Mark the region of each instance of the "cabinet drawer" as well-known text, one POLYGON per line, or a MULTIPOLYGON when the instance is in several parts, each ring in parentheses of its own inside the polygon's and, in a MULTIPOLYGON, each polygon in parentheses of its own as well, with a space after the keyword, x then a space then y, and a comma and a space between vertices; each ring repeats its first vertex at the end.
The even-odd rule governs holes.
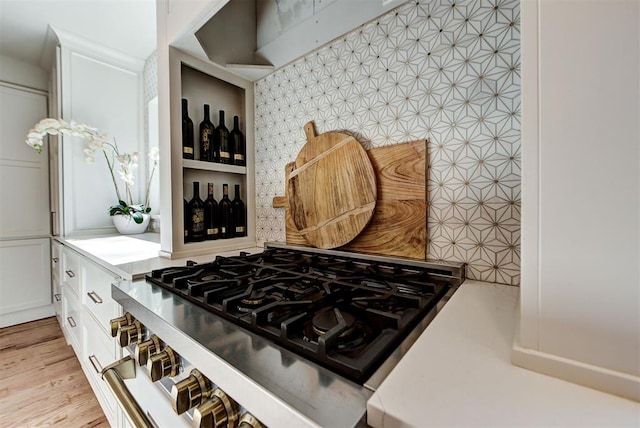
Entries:
POLYGON ((55 313, 61 325, 62 325, 61 318, 62 320, 62 292, 59 279, 57 278, 52 278, 53 301, 55 313))
POLYGON ((67 249, 63 249, 62 256, 63 262, 62 282, 66 285, 78 296, 80 296, 80 256, 76 254, 72 251, 67 249))
POLYGON ((82 316, 82 305, 72 291, 71 293, 68 286, 62 286, 63 304, 63 328, 70 343, 74 349, 79 360, 82 358, 82 336, 81 332, 82 316))
POLYGON ((116 341, 111 337, 106 335, 99 324, 92 317, 87 317, 84 321, 82 327, 83 332, 84 356, 83 364, 86 368, 90 382, 106 414, 116 415, 117 405, 115 398, 104 382, 101 377, 101 372, 103 368, 117 360, 116 341))
POLYGON ((61 246, 62 245, 55 241, 52 241, 51 252, 51 261, 52 277, 60 279, 61 277, 62 263, 61 246))
POLYGON ((118 316, 118 305, 111 297, 111 283, 114 282, 116 277, 111 274, 106 272, 90 262, 85 262, 82 271, 82 299, 85 306, 96 319, 105 334, 109 331, 110 320, 118 316))

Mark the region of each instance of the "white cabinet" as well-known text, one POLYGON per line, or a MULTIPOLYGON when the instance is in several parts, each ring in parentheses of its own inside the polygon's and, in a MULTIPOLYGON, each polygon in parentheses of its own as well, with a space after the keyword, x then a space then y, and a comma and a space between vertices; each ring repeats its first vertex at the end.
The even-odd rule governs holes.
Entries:
POLYGON ((63 323, 62 327, 68 342, 73 348, 79 360, 82 361, 83 354, 82 349, 82 336, 81 332, 82 328, 82 308, 79 299, 66 283, 63 283, 62 292, 63 323))
POLYGON ((48 154, 46 150, 39 154, 25 143, 26 135, 36 122, 47 115, 47 101, 46 94, 17 87, 0 85, 0 198, 3 202, 0 206, 0 239, 49 236, 48 154))
POLYGON ((83 350, 81 364, 87 378, 107 418, 112 426, 116 426, 118 407, 116 399, 110 391, 101 377, 102 369, 119 358, 115 340, 103 332, 104 326, 100 323, 90 316, 84 316, 82 324, 82 336, 83 350))
POLYGON ((67 341, 73 348, 84 372, 107 418, 112 426, 118 426, 118 408, 115 398, 101 378, 101 372, 103 368, 120 358, 121 351, 116 346, 115 340, 110 336, 109 321, 121 314, 121 308, 111 297, 111 284, 118 279, 117 275, 105 269, 73 250, 54 241, 54 251, 60 254, 62 267, 53 266, 53 270, 59 269, 61 281, 62 309, 61 325, 67 341))
POLYGON ((62 325, 62 291, 61 282, 62 260, 61 245, 56 241, 51 241, 51 277, 54 311, 59 323, 62 325))
POLYGON ((3 202, 0 206, 0 327, 26 322, 53 315, 50 274, 49 231, 48 159, 46 150, 40 155, 24 142, 28 130, 47 113, 47 98, 45 93, 15 86, 0 83, 0 198, 3 202))
MULTIPOLYGON (((144 199, 144 188, 146 183, 145 166, 147 160, 144 139, 144 116, 142 73, 144 62, 109 50, 103 46, 93 44, 56 29, 60 44, 57 50, 57 63, 53 70, 55 74, 52 85, 56 90, 51 93, 56 97, 55 110, 62 119, 98 128, 116 142, 121 152, 141 152, 133 194, 134 204, 144 199)), ((60 212, 57 219, 60 233, 65 236, 71 236, 115 232, 108 211, 109 206, 117 204, 117 198, 106 161, 100 152, 96 152, 95 164, 88 164, 83 153, 86 143, 82 138, 66 135, 58 143, 59 157, 55 160, 59 163, 51 171, 62 176, 52 178, 60 184, 52 187, 61 191, 56 200, 60 212)), ((114 173, 122 192, 124 188, 116 167, 114 173)))
POLYGON ((0 241, 0 327, 31 321, 53 315, 51 280, 49 267, 50 257, 49 238, 0 241))
POLYGON ((512 360, 518 365, 635 400, 640 400, 640 229, 640 129, 637 124, 640 113, 640 2, 584 2, 576 9, 576 3, 564 1, 522 1, 522 240, 522 275, 519 335, 512 360))
MULTIPOLYGON (((90 262, 84 262, 81 267, 82 295, 82 301, 87 311, 87 314, 93 318, 98 328, 102 330, 104 336, 110 335, 109 324, 110 320, 119 316, 120 307, 111 297, 111 284, 117 279, 117 275, 113 274, 90 262)), ((112 342, 111 337, 108 342, 112 342)))

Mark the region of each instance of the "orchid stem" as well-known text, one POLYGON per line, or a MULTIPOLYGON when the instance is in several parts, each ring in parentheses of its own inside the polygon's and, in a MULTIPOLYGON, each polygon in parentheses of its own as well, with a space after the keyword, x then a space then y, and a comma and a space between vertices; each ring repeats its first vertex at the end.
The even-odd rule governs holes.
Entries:
POLYGON ((118 201, 122 200, 117 183, 115 177, 113 173, 113 167, 105 151, 103 149, 102 151, 108 165, 113 184, 115 189, 118 200, 118 201))

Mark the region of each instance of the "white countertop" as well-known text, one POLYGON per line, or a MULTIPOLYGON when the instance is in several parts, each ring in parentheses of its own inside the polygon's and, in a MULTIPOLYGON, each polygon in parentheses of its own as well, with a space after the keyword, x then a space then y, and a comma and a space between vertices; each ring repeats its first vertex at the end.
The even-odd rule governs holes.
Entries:
POLYGON ((510 360, 516 321, 519 288, 510 286, 466 280, 367 403, 367 422, 374 427, 414 426, 418 427, 437 426, 537 427, 561 426, 640 427, 640 403, 635 402, 513 366, 510 360))
POLYGON ((94 262, 127 280, 135 279, 155 269, 173 266, 184 266, 188 259, 199 263, 213 261, 216 255, 228 256, 238 255, 241 250, 252 253, 264 251, 262 247, 255 247, 222 252, 213 252, 209 254, 185 258, 171 259, 159 256, 160 248, 160 236, 156 233, 145 233, 133 236, 117 235, 70 238, 59 237, 55 238, 63 244, 77 251, 94 262))
MULTIPOLYGON (((510 360, 516 321, 519 288, 510 286, 466 280, 367 403, 367 423, 374 427, 425 426, 501 426, 516 427, 563 426, 640 427, 640 403, 635 402, 513 366, 510 360)), ((159 258, 159 234, 147 233, 136 237, 119 235, 81 238, 57 238, 61 242, 125 279, 137 278, 154 269, 183 265, 189 260, 200 262, 212 261, 216 255, 237 255, 240 251, 259 252, 264 250, 258 247, 179 259, 159 258)))

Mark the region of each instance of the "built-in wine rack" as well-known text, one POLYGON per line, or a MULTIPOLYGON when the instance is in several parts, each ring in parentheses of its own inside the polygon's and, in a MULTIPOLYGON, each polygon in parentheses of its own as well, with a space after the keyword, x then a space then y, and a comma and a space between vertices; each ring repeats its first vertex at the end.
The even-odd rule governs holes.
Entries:
POLYGON ((173 258, 251 247, 255 246, 255 198, 253 120, 253 84, 215 65, 191 56, 175 48, 170 48, 171 128, 170 148, 172 169, 171 194, 162 194, 163 206, 172 212, 172 223, 168 232, 164 226, 162 233, 171 233, 171 239, 162 239, 162 251, 173 258), (218 239, 207 239, 205 229, 205 238, 195 242, 185 237, 185 225, 189 224, 190 213, 184 203, 193 200, 193 182, 199 183, 199 196, 202 201, 207 200, 209 183, 213 183, 215 200, 219 205, 223 194, 223 185, 228 185, 230 200, 234 199, 236 185, 240 188, 239 198, 244 204, 244 225, 240 226, 244 236, 235 232, 225 240, 219 233, 218 239), (244 150, 234 148, 232 137, 225 154, 220 155, 219 147, 212 146, 214 154, 203 153, 200 146, 200 125, 205 116, 205 105, 208 106, 210 121, 215 130, 219 125, 220 111, 224 112, 226 129, 231 137, 236 115, 240 131, 243 135, 244 150), (183 147, 182 117, 183 100, 187 101, 188 116, 192 122, 193 134, 193 146, 185 151, 183 147), (190 152, 186 157, 184 152, 190 152))

